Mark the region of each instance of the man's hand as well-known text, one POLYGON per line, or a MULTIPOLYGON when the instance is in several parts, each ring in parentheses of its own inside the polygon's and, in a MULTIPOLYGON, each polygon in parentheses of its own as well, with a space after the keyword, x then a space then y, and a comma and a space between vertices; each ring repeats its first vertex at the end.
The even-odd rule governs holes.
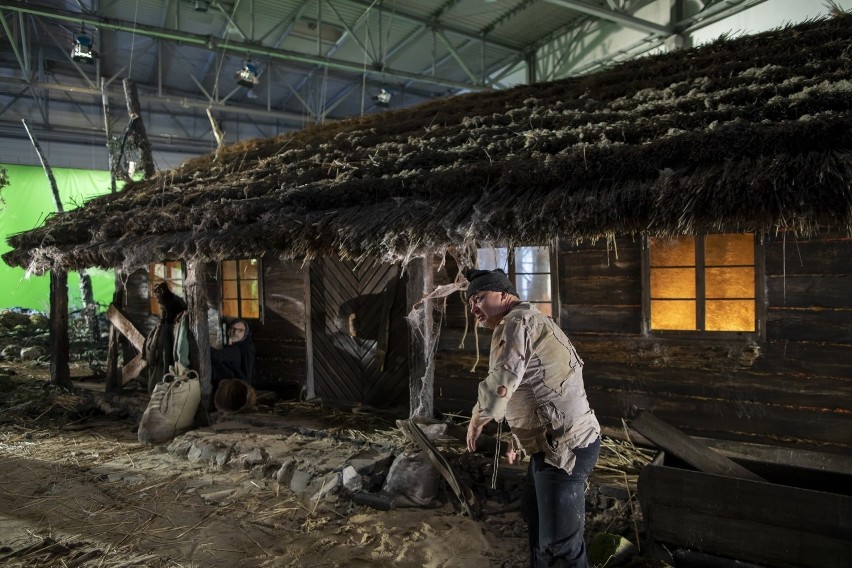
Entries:
POLYGON ((467 432, 467 447, 470 452, 476 452, 476 442, 482 432, 484 427, 491 419, 489 417, 481 419, 478 411, 475 410, 472 414, 470 423, 469 424, 467 432))

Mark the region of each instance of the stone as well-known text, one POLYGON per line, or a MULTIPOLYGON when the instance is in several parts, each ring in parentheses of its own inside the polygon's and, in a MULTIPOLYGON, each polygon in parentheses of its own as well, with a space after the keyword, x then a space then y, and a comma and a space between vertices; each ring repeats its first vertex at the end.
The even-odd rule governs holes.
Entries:
POLYGON ((342 478, 341 483, 344 490, 350 493, 354 493, 361 490, 363 486, 363 479, 356 469, 352 465, 345 467, 341 473, 342 478))
POLYGON ((322 477, 315 477, 305 491, 310 494, 310 500, 315 501, 323 499, 332 494, 340 487, 340 474, 337 472, 330 472, 322 477))
POLYGON ((195 441, 191 446, 186 456, 189 461, 196 461, 200 459, 203 453, 203 446, 199 447, 195 441))
POLYGON ((286 460, 285 460, 275 474, 275 478, 280 485, 289 485, 293 477, 295 466, 295 461, 291 458, 286 460))
POLYGON ((293 471, 290 482, 290 490, 296 493, 301 493, 306 490, 313 477, 310 473, 298 469, 293 471))
POLYGON ((21 349, 20 354, 20 359, 23 361, 29 361, 38 359, 46 354, 44 348, 37 346, 32 346, 30 347, 26 347, 21 349))
POLYGON ((254 466, 265 463, 267 458, 261 448, 255 447, 248 453, 240 457, 240 459, 243 470, 251 470, 254 466))
POLYGON ((0 354, 4 360, 10 360, 17 359, 21 350, 20 346, 12 344, 5 347, 0 354))

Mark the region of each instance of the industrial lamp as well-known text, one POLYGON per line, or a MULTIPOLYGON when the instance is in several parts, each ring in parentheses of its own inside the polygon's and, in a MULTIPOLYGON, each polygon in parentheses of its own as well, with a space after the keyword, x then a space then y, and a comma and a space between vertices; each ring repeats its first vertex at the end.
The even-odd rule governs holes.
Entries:
POLYGON ((237 83, 245 88, 250 89, 254 86, 259 83, 257 67, 251 60, 247 60, 236 74, 237 83))
POLYGON ((209 7, 209 2, 206 0, 194 0, 194 11, 201 12, 207 12, 209 7))
POLYGON ((83 27, 81 30, 75 37, 71 52, 71 57, 73 61, 77 62, 92 63, 97 55, 93 49, 93 43, 91 38, 85 31, 83 27))
POLYGON ((383 107, 388 107, 392 97, 392 94, 383 87, 375 96, 376 104, 383 107))

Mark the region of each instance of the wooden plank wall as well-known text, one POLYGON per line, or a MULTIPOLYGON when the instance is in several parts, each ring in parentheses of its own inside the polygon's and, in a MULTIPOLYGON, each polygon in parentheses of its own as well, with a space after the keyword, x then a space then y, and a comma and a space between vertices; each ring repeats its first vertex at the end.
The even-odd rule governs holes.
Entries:
MULTIPOLYGON (((256 382, 258 388, 282 391, 284 395, 296 394, 305 380, 306 366, 305 318, 304 299, 304 277, 301 263, 265 258, 262 262, 263 273, 264 315, 262 322, 255 320, 249 321, 256 347, 256 382)), ((140 332, 146 335, 159 322, 159 318, 149 315, 148 269, 140 269, 129 275, 127 282, 127 293, 124 311, 140 332)), ((208 300, 208 307, 211 345, 217 345, 222 338, 218 335, 220 291, 217 275, 218 263, 212 262, 205 265, 208 300)))
MULTIPOLYGON (((306 377, 305 298, 304 273, 300 262, 271 259, 263 259, 263 322, 250 321, 256 349, 257 386, 262 389, 277 390, 286 395, 297 394, 306 377)), ((218 285, 216 297, 218 300, 218 285)))
MULTIPOLYGON (((765 240, 766 337, 733 339, 701 338, 653 338, 642 334, 642 251, 640 239, 619 238, 609 250, 605 242, 582 246, 563 246, 558 255, 561 326, 566 330, 585 362, 585 379, 590 401, 602 423, 617 428, 640 409, 648 409, 667 422, 695 435, 783 446, 803 445, 811 449, 842 453, 852 451, 852 291, 849 261, 852 242, 846 235, 825 235, 809 240, 774 234, 765 240)), ((487 371, 488 336, 480 329, 480 362, 475 372, 469 371, 476 357, 469 331, 464 349, 457 347, 464 332, 463 303, 451 300, 436 359, 436 409, 469 411, 476 396, 476 384, 487 371)), ((452 280, 457 269, 450 263, 435 276, 452 280)))

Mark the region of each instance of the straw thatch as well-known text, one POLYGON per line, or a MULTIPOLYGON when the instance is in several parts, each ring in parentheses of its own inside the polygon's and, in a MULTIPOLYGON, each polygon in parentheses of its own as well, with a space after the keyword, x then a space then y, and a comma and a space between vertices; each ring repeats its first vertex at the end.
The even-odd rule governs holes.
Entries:
POLYGON ((807 236, 825 228, 850 232, 852 222, 852 14, 628 62, 594 75, 500 91, 455 96, 408 109, 321 125, 270 139, 240 143, 157 175, 154 179, 130 184, 122 193, 97 198, 75 211, 51 217, 43 227, 9 238, 14 249, 3 257, 7 263, 33 269, 134 266, 166 259, 215 259, 268 255, 294 259, 328 254, 357 259, 370 255, 393 261, 474 241, 547 242, 555 233, 574 241, 639 233, 657 235, 727 231, 792 230, 807 236))

